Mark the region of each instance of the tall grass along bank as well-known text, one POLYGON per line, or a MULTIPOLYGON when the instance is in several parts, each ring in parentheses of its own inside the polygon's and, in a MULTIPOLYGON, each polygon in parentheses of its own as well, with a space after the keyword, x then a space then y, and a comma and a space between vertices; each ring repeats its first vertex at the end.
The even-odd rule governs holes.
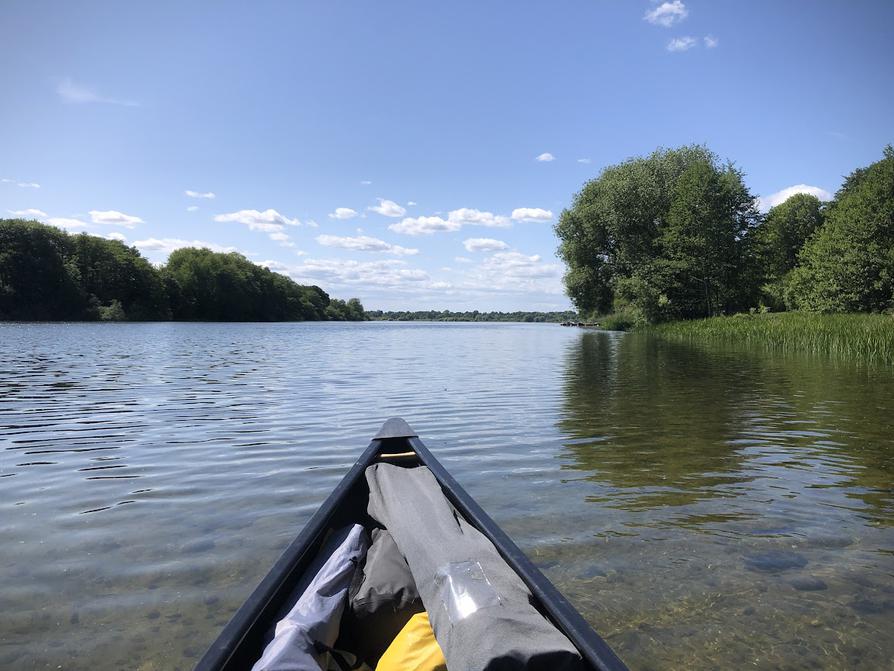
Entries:
POLYGON ((894 365, 894 316, 881 314, 823 314, 790 312, 775 314, 745 314, 696 320, 673 322, 647 327, 643 330, 664 338, 681 341, 712 341, 760 346, 781 351, 796 351, 853 357, 894 365))

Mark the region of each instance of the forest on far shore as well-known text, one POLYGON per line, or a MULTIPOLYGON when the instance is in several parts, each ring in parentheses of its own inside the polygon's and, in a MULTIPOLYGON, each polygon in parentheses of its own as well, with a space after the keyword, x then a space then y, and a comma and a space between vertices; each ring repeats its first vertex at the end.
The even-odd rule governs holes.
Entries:
POLYGON ((439 310, 398 311, 371 310, 366 312, 367 318, 374 321, 429 321, 452 322, 515 322, 538 323, 559 323, 579 320, 575 311, 552 311, 548 312, 526 311, 503 312, 499 311, 461 311, 439 310))
POLYGON ((0 320, 152 321, 161 320, 194 321, 353 321, 365 319, 364 308, 358 299, 333 299, 319 287, 299 285, 290 278, 253 263, 239 253, 219 253, 199 248, 182 248, 173 252, 164 266, 155 267, 134 248, 120 242, 86 234, 73 235, 51 226, 32 221, 0 219, 0 320))

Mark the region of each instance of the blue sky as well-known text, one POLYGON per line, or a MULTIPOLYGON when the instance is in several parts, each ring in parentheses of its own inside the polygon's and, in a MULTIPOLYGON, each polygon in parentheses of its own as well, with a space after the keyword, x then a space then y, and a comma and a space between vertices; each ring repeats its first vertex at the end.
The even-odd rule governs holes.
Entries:
POLYGON ((339 297, 359 296, 369 309, 566 309, 552 223, 578 189, 607 165, 663 147, 699 142, 738 164, 765 206, 794 191, 835 192, 847 172, 878 159, 885 144, 894 141, 894 2, 805 2, 598 0, 546 2, 388 2, 353 1, 219 3, 54 2, 8 0, 0 5, 4 66, 0 72, 0 217, 22 212, 66 228, 124 239, 158 263, 175 247, 193 243, 237 251, 339 297))

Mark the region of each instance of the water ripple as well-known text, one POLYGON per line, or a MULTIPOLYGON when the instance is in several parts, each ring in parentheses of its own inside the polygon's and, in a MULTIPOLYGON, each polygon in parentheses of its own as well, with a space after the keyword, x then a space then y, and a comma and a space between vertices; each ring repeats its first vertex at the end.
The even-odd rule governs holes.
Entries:
POLYGON ((155 669, 189 667, 347 470, 386 416, 404 415, 454 474, 635 668, 732 668, 746 658, 765 668, 882 668, 894 655, 886 630, 894 613, 894 483, 892 454, 894 379, 889 371, 825 361, 672 345, 636 336, 594 335, 550 325, 393 324, 0 324, 0 537, 5 561, 0 563, 0 668, 155 669))

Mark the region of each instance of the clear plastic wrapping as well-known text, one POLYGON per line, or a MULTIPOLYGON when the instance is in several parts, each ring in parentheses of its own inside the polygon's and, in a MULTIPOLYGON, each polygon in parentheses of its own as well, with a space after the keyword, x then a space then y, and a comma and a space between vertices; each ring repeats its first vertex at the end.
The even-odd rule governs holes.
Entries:
POLYGON ((452 624, 456 623, 472 615, 480 609, 501 604, 501 599, 486 576, 480 563, 476 561, 461 561, 447 564, 439 568, 435 576, 437 592, 452 624))

